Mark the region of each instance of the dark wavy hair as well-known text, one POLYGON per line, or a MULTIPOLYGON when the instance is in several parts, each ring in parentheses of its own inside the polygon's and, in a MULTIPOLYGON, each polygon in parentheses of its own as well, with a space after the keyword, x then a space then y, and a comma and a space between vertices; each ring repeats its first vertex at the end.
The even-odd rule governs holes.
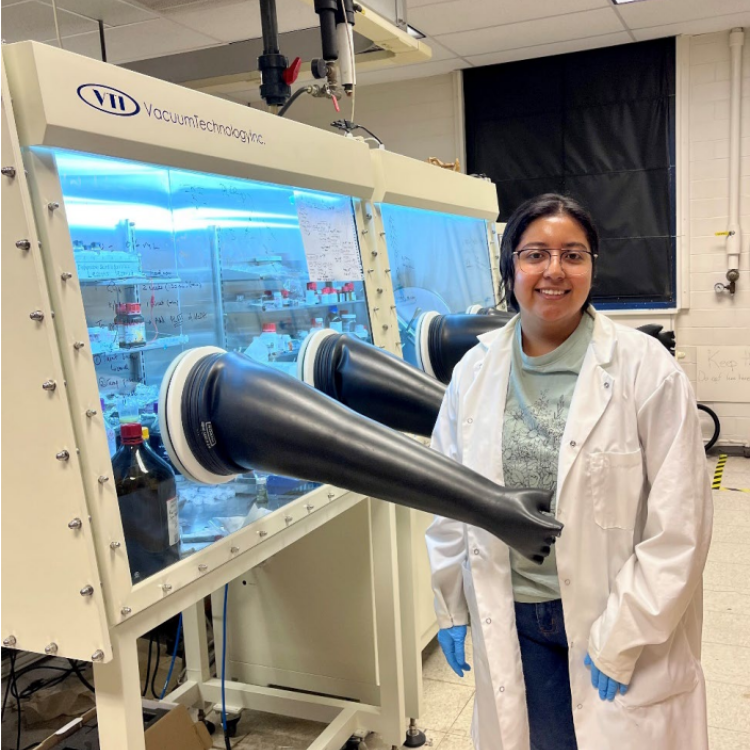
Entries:
MULTIPOLYGON (((503 288, 501 292, 503 301, 514 311, 519 312, 518 303, 513 290, 515 278, 515 266, 513 253, 517 248, 522 236, 530 224, 539 218, 565 215, 576 221, 585 232, 591 252, 596 255, 599 249, 599 237, 597 229, 588 211, 573 198, 555 193, 547 193, 528 200, 516 209, 507 222, 502 238, 500 250, 500 272, 503 288)), ((591 304, 591 290, 581 309, 585 312, 591 304)), ((592 280, 596 270, 596 260, 594 256, 592 280)))

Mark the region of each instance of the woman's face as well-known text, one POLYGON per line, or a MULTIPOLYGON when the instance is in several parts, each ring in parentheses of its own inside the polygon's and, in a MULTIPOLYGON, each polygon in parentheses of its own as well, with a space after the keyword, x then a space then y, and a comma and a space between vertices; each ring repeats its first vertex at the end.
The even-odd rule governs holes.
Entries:
POLYGON ((580 317, 581 310, 589 294, 592 282, 593 267, 589 256, 584 256, 587 262, 581 274, 575 275, 566 270, 559 256, 567 250, 591 251, 584 228, 574 219, 567 215, 556 215, 537 219, 529 225, 519 241, 516 251, 527 249, 547 249, 552 255, 549 267, 545 270, 534 271, 522 270, 517 255, 514 259, 515 269, 514 291, 522 316, 530 316, 545 324, 560 324, 580 317))

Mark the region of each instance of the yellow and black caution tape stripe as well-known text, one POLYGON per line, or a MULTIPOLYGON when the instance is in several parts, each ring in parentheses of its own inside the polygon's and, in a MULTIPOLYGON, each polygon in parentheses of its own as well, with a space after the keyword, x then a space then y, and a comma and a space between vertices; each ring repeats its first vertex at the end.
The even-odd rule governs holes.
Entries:
POLYGON ((721 483, 724 471, 728 458, 727 454, 721 454, 719 458, 716 466, 712 483, 712 489, 719 490, 721 489, 721 483))
POLYGON ((712 482, 712 489, 715 490, 741 492, 750 494, 750 489, 744 488, 738 488, 722 487, 721 484, 726 463, 727 463, 728 458, 727 454, 721 454, 719 457, 714 474, 712 482))

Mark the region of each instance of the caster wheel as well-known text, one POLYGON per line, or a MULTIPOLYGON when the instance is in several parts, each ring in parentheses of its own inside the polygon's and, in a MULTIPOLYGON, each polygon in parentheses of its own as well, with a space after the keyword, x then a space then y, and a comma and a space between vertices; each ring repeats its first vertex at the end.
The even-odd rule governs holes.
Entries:
POLYGON ((214 735, 216 730, 216 726, 215 723, 204 719, 203 722, 207 729, 210 735, 214 735))
POLYGON ((411 748, 416 748, 424 746, 426 743, 426 737, 425 733, 413 727, 408 730, 405 742, 404 743, 404 747, 411 748))
POLYGON ((239 721, 239 717, 235 719, 227 720, 227 728, 226 735, 231 738, 235 737, 237 733, 237 729, 239 721))

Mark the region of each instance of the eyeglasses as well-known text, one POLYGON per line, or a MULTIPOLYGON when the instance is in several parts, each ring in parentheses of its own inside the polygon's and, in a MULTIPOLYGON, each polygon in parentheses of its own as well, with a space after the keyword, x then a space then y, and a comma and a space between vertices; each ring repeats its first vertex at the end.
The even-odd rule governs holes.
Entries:
MULTIPOLYGON (((549 268, 553 254, 549 249, 535 247, 512 251, 518 260, 520 270, 530 274, 541 274, 549 268)), ((561 267, 565 273, 572 276, 585 274, 592 269, 593 260, 598 255, 587 250, 574 249, 562 251, 558 255, 561 267)))

